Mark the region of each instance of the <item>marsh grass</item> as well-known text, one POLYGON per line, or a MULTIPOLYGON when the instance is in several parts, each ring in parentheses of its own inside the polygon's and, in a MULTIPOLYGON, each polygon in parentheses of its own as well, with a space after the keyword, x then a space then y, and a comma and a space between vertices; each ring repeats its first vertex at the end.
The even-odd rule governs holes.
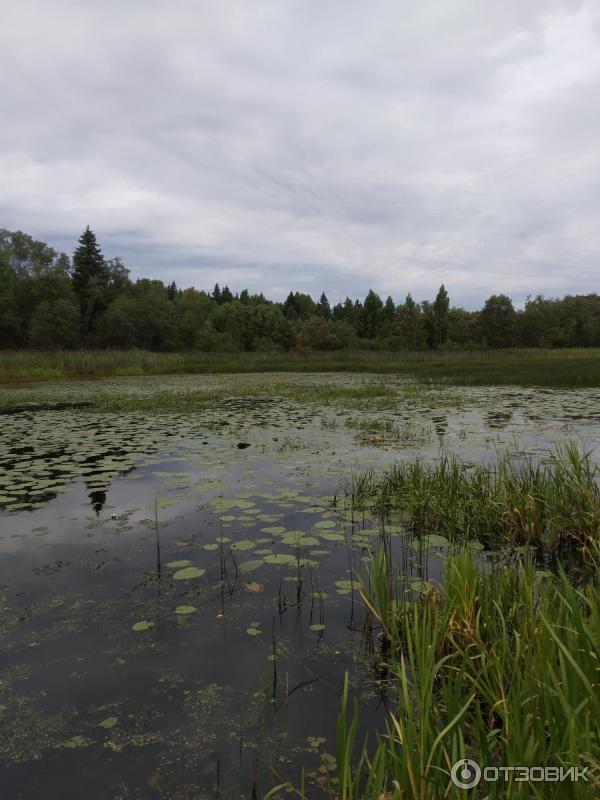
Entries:
POLYGON ((407 598, 399 580, 390 583, 386 549, 376 552, 367 577, 360 583, 368 614, 379 620, 391 642, 388 656, 398 696, 384 732, 376 732, 367 745, 357 743, 358 705, 350 712, 350 695, 347 677, 343 690, 337 732, 337 762, 340 800, 396 798, 463 798, 465 793, 452 785, 449 777, 451 766, 458 758, 471 757, 482 766, 516 766, 589 767, 589 783, 485 783, 474 797, 549 798, 595 798, 600 785, 600 550, 596 542, 585 552, 593 567, 593 577, 584 588, 576 588, 562 569, 555 575, 539 575, 531 561, 519 560, 517 564, 498 563, 490 570, 482 570, 468 550, 457 551, 446 560, 442 591, 432 588, 416 600, 407 598))
POLYGON ((0 351, 0 382, 40 381, 62 379, 173 374, 218 374, 260 372, 345 372, 387 373, 411 376, 419 381, 459 385, 508 385, 559 387, 600 386, 600 349, 533 350, 380 352, 376 351, 295 352, 287 353, 201 353, 194 351, 174 353, 160 353, 138 350, 0 351))
POLYGON ((500 547, 507 544, 530 545, 555 553, 568 544, 584 545, 600 538, 600 493, 598 468, 592 462, 589 454, 582 454, 574 444, 558 448, 547 464, 534 463, 531 459, 503 456, 495 467, 479 466, 468 468, 455 458, 444 455, 436 464, 399 462, 381 479, 371 471, 354 478, 348 490, 353 508, 374 510, 379 514, 400 513, 405 523, 419 535, 433 532, 445 535, 455 542, 476 539, 488 547, 500 547))
MULTIPOLYGON (((261 407, 267 411, 269 405, 286 401, 315 406, 335 406, 343 409, 380 410, 394 408, 398 402, 398 387, 391 386, 374 377, 369 380, 353 382, 349 385, 334 385, 323 383, 302 383, 291 381, 272 381, 248 382, 213 388, 180 388, 176 385, 166 388, 154 385, 128 385, 110 386, 107 390, 100 384, 96 392, 84 394, 88 402, 74 410, 84 413, 145 413, 149 414, 194 413, 222 405, 225 412, 261 407)), ((31 405, 42 405, 70 398, 69 393, 57 392, 58 384, 51 384, 47 389, 42 386, 33 388, 12 388, 0 392, 0 407, 21 406, 25 401, 31 405)), ((79 387, 74 386, 71 399, 76 400, 82 396, 79 387)))
MULTIPOLYGON (((406 423, 402 425, 392 420, 378 417, 348 417, 345 422, 346 427, 357 432, 357 437, 361 443, 369 445, 386 444, 393 444, 403 446, 425 445, 431 441, 431 429, 424 426, 417 427, 411 424, 406 423)), ((404 387, 401 394, 405 396, 404 387)), ((410 391, 412 395, 412 385, 410 391)))

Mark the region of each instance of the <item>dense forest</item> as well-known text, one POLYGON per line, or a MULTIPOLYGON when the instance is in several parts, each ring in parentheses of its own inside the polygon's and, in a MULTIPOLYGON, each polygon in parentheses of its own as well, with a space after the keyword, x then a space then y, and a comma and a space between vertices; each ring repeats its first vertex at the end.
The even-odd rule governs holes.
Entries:
POLYGON ((120 258, 105 259, 89 226, 82 234, 72 258, 23 233, 0 229, 0 348, 75 348, 79 347, 140 348, 155 350, 193 349, 216 352, 267 350, 360 348, 390 350, 440 348, 567 347, 600 346, 600 298, 597 294, 568 296, 561 299, 529 298, 523 310, 515 310, 510 298, 502 294, 489 297, 480 312, 451 307, 447 291, 442 284, 434 300, 414 301, 410 294, 397 305, 390 295, 384 300, 371 289, 363 301, 348 298, 332 307, 324 293, 317 302, 307 294, 291 292, 283 303, 244 290, 234 295, 227 286, 216 285, 212 291, 185 289, 153 279, 132 280, 120 258))

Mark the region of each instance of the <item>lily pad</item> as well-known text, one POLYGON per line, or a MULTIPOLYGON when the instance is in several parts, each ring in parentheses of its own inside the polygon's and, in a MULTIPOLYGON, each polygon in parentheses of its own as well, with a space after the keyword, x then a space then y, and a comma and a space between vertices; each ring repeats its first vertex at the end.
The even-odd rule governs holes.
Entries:
POLYGON ((296 558, 294 555, 284 554, 272 554, 265 557, 264 562, 270 564, 278 564, 280 565, 294 563, 296 562, 296 558))
POLYGON ((301 547, 306 546, 318 545, 319 541, 317 538, 305 535, 299 535, 295 533, 289 533, 281 538, 282 543, 290 545, 301 546, 301 547))
POLYGON ((260 593, 264 591, 264 585, 260 583, 256 582, 250 582, 242 584, 244 589, 252 593, 260 593))
POLYGON ((431 546, 438 547, 446 547, 451 545, 450 541, 445 537, 441 535, 437 534, 429 534, 428 536, 424 537, 424 541, 431 546))
POLYGON ((255 546, 254 542, 247 540, 242 540, 240 541, 234 542, 231 546, 232 549, 243 551, 251 549, 255 546))
POLYGON ((154 627, 154 623, 146 620, 140 620, 132 625, 132 630, 137 632, 144 631, 148 630, 154 627))
POLYGON ((175 610, 175 614, 182 615, 188 615, 193 613, 198 609, 194 606, 188 605, 178 605, 175 610))
POLYGON ((251 572, 257 569, 263 565, 263 560, 251 560, 241 564, 238 569, 240 573, 246 573, 251 572))
POLYGON ((206 569, 191 566, 180 570, 176 572, 173 576, 173 580, 185 580, 192 579, 200 577, 205 574, 206 569))
POLYGON ((76 735, 67 740, 62 742, 62 747, 73 749, 81 748, 87 746, 92 743, 84 737, 80 735, 76 735))

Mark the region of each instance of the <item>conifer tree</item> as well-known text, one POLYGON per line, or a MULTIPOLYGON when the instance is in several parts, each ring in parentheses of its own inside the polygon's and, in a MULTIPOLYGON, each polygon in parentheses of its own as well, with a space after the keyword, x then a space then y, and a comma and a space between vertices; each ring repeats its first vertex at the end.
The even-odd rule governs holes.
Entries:
POLYGON ((79 239, 79 245, 73 254, 72 281, 73 288, 79 300, 81 315, 81 332, 83 337, 88 336, 92 331, 96 317, 106 303, 106 296, 110 274, 101 251, 97 243, 95 235, 88 225, 79 239))

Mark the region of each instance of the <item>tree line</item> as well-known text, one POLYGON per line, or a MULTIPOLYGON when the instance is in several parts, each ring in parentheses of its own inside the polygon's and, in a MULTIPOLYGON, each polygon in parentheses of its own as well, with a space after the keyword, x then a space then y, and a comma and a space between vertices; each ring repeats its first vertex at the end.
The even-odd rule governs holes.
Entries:
POLYGON ((540 296, 528 299, 523 310, 516 310, 509 296, 492 294, 478 312, 450 306, 449 295, 442 284, 434 300, 415 301, 409 294, 397 305, 390 295, 384 300, 371 289, 363 301, 348 298, 332 307, 324 292, 316 302, 309 294, 291 291, 283 303, 269 300, 262 294, 251 294, 245 289, 234 295, 227 286, 217 286, 210 292, 145 278, 133 281, 120 258, 105 259, 90 227, 86 227, 71 258, 24 233, 0 229, 0 348, 75 348, 79 347, 142 348, 153 350, 197 349, 201 351, 283 351, 293 349, 329 350, 355 348, 391 350, 441 348, 568 347, 600 346, 600 298, 596 293, 553 299, 540 296))

